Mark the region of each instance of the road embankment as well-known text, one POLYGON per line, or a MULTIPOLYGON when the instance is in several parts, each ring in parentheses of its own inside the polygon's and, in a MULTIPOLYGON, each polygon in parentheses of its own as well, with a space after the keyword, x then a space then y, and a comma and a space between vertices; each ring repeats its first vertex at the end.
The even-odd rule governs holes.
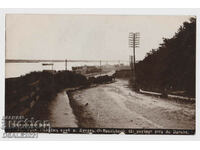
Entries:
MULTIPOLYGON (((60 97, 60 93, 65 89, 69 89, 72 91, 81 88, 85 88, 93 85, 100 84, 110 82, 114 79, 110 76, 106 75, 102 76, 94 77, 88 79, 84 76, 70 71, 62 71, 54 72, 44 71, 42 72, 33 72, 21 77, 16 78, 6 79, 6 88, 5 99, 6 107, 5 112, 7 116, 17 116, 34 117, 35 119, 44 120, 50 119, 49 105, 54 101, 56 96, 60 97)), ((57 113, 55 110, 55 114, 57 113)), ((60 105, 57 106, 60 107, 60 105)))
POLYGON ((95 128, 96 126, 95 120, 94 119, 92 115, 87 111, 88 103, 86 103, 83 105, 78 102, 74 98, 74 92, 78 92, 76 91, 72 92, 67 92, 67 94, 69 97, 69 99, 70 105, 72 109, 75 116, 76 116, 78 127, 85 128, 89 127, 91 128, 95 128))
POLYGON ((80 86, 86 86, 88 83, 87 78, 82 75, 74 73, 75 72, 66 71, 52 72, 45 71, 41 72, 33 72, 21 77, 15 78, 6 79, 5 85, 6 89, 5 92, 5 114, 8 116, 20 116, 20 115, 28 117, 33 117, 36 119, 49 119, 49 114, 48 107, 51 102, 56 96, 59 92, 66 88, 70 88, 80 86))

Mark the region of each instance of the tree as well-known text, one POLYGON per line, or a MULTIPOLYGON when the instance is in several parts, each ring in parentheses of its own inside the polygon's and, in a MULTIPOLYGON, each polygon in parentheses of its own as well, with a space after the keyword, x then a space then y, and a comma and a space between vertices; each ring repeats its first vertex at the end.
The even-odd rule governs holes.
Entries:
POLYGON ((158 49, 151 50, 146 56, 143 60, 136 64, 137 70, 138 84, 139 82, 140 87, 144 88, 159 91, 163 91, 165 88, 169 91, 177 90, 181 90, 186 91, 187 95, 194 96, 195 94, 195 67, 196 45, 196 18, 190 18, 189 22, 184 22, 182 25, 171 39, 163 38, 163 43, 161 43, 158 49))

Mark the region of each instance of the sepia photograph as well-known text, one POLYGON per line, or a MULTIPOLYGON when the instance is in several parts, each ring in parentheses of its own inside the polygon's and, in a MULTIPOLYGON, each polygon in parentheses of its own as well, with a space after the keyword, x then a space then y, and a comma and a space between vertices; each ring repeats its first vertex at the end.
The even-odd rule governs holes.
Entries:
POLYGON ((71 134, 135 134, 194 135, 196 126, 196 88, 196 16, 184 15, 110 15, 88 14, 5 14, 5 114, 4 119, 6 132, 50 133, 71 134))

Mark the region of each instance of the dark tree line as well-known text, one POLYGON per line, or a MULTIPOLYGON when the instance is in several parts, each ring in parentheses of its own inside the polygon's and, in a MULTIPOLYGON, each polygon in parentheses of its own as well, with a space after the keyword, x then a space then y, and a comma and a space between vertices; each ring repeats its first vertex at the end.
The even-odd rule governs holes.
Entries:
POLYGON ((189 96, 195 96, 195 68, 196 46, 196 18, 190 18, 189 22, 184 22, 182 26, 178 30, 173 37, 174 38, 169 39, 163 38, 163 42, 158 49, 153 49, 148 53, 144 59, 136 64, 137 82, 141 88, 145 88, 149 90, 160 91, 158 92, 167 91, 169 92, 174 91, 184 91, 185 94, 189 96))

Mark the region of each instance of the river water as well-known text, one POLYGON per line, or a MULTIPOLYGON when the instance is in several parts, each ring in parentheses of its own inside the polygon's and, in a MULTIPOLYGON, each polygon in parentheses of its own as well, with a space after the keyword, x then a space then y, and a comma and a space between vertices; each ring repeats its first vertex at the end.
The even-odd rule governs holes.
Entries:
MULTIPOLYGON (((42 63, 6 63, 5 77, 7 78, 18 77, 34 71, 52 70, 52 66, 43 66, 42 63)), ((85 65, 90 66, 94 65, 99 66, 101 64, 99 63, 97 62, 81 63, 83 62, 68 62, 67 64, 67 68, 68 70, 72 70, 72 67, 75 66, 81 66, 85 65)), ((54 62, 53 69, 54 70, 58 71, 59 70, 65 70, 65 62, 54 62)), ((103 65, 107 63, 101 63, 103 65)), ((112 63, 108 63, 112 65, 114 64, 112 63)))

